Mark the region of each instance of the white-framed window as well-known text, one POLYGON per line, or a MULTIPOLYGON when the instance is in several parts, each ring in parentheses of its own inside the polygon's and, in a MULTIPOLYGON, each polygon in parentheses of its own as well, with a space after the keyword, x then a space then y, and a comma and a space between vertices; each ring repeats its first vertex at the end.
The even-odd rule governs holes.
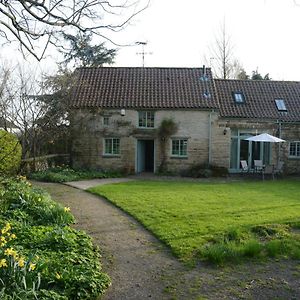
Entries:
POLYGON ((173 156, 180 157, 187 157, 187 143, 188 143, 187 139, 172 139, 171 151, 171 155, 173 156))
POLYGON ((110 117, 108 116, 104 116, 103 119, 103 125, 105 126, 109 126, 110 122, 110 117))
POLYGON ((278 111, 287 111, 284 100, 282 99, 275 99, 275 101, 278 111))
POLYGON ((104 155, 119 155, 120 153, 120 139, 118 138, 105 138, 104 141, 104 155))
POLYGON ((138 114, 138 127, 147 128, 154 128, 154 115, 155 115, 154 111, 139 111, 138 114))
POLYGON ((241 92, 234 92, 232 93, 235 103, 236 103, 240 104, 245 102, 245 97, 243 93, 241 92))
POLYGON ((294 158, 300 158, 300 141, 293 141, 289 143, 289 157, 294 158))

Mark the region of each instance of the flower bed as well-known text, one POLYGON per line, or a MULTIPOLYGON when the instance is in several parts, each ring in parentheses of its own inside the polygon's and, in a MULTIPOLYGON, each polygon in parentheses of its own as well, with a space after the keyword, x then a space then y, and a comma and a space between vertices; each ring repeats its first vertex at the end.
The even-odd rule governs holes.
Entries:
POLYGON ((49 195, 41 190, 35 189, 22 177, 15 179, 0 179, 0 299, 53 299, 57 300, 80 299, 95 299, 104 292, 110 283, 109 277, 101 271, 100 256, 99 251, 93 244, 89 236, 68 226, 75 220, 67 207, 63 207, 51 199, 49 195))

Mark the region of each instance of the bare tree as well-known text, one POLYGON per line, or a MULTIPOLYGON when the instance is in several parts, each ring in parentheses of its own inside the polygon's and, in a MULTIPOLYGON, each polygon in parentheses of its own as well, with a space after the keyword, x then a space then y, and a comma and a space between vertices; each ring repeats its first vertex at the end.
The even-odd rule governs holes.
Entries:
POLYGON ((215 77, 225 79, 233 78, 237 78, 240 73, 244 71, 244 70, 240 62, 234 56, 233 46, 231 40, 231 39, 226 30, 226 25, 224 21, 220 28, 220 33, 216 36, 214 44, 209 48, 209 53, 210 57, 209 62, 205 59, 207 63, 211 66, 215 77))
POLYGON ((0 67, 0 117, 1 127, 5 129, 4 130, 8 131, 8 115, 7 117, 8 109, 8 99, 7 99, 5 94, 7 85, 10 78, 11 72, 10 68, 4 64, 0 67))
POLYGON ((22 53, 25 50, 39 60, 42 59, 48 46, 52 44, 59 47, 62 32, 72 32, 77 31, 93 33, 111 41, 108 34, 109 31, 115 32, 120 30, 126 26, 134 17, 148 6, 150 0, 0 0, 0 38, 7 42, 18 41, 22 53), (106 22, 105 16, 109 16, 110 22, 106 22))
POLYGON ((3 85, 2 94, 0 101, 1 113, 4 118, 17 129, 20 137, 23 152, 22 154, 23 158, 29 156, 29 155, 36 156, 40 144, 37 142, 40 130, 39 121, 45 114, 47 110, 46 105, 41 101, 39 101, 37 95, 42 94, 42 89, 36 80, 37 74, 18 65, 18 66, 9 70, 5 70, 4 74, 8 74, 4 85, 4 78, 2 78, 3 85))

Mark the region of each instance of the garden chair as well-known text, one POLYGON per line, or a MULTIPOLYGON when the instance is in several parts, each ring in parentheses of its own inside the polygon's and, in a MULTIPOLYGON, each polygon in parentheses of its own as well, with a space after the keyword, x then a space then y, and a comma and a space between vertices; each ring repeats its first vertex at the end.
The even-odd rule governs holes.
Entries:
POLYGON ((264 170, 264 166, 262 160, 254 160, 254 169, 256 173, 262 173, 264 170))
POLYGON ((241 160, 240 162, 243 174, 244 173, 248 173, 249 172, 249 168, 246 160, 241 160))
POLYGON ((271 175, 273 180, 274 180, 274 166, 272 165, 266 165, 268 166, 264 166, 266 167, 262 169, 262 177, 263 181, 265 179, 265 175, 271 175))

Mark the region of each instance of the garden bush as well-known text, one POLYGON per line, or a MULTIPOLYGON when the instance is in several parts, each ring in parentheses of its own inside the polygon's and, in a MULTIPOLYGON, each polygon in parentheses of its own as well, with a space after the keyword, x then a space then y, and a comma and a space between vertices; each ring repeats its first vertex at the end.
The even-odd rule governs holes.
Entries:
POLYGON ((186 177, 199 178, 218 177, 224 177, 228 176, 228 169, 224 167, 215 166, 206 164, 197 164, 193 165, 187 169, 183 170, 180 175, 186 177))
POLYGON ((107 178, 115 178, 123 176, 120 172, 114 171, 108 171, 86 170, 75 170, 71 168, 65 167, 58 167, 52 168, 47 170, 33 173, 29 175, 30 178, 35 180, 49 182, 54 182, 59 183, 71 181, 90 179, 94 179, 96 178, 100 179, 107 178))
POLYGON ((0 299, 39 299, 66 300, 95 299, 104 292, 110 283, 109 277, 101 271, 99 250, 93 244, 91 238, 81 231, 73 229, 69 225, 75 221, 68 207, 63 207, 51 199, 49 195, 41 190, 32 188, 23 176, 15 179, 0 179, 0 299))
POLYGON ((21 146, 16 136, 6 131, 2 130, 0 130, 0 175, 9 175, 16 174, 16 173, 19 169, 21 161, 21 146))

